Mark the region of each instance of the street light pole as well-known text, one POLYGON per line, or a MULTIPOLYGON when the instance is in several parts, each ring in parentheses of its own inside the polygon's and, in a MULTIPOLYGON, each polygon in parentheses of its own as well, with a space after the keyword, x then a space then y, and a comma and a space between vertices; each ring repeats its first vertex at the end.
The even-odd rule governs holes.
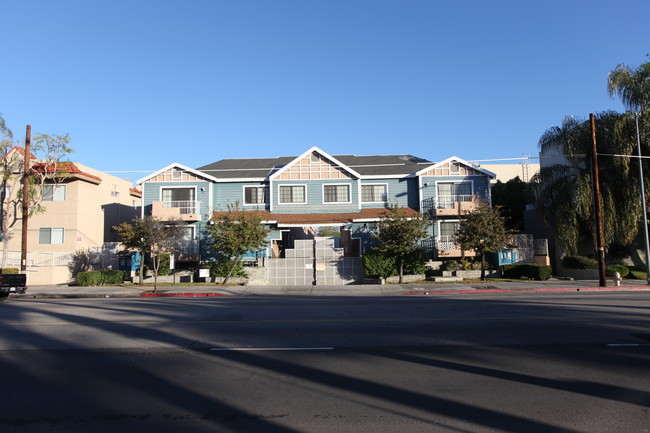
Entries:
POLYGON ((650 285, 650 265, 649 242, 648 225, 646 209, 646 205, 644 183, 644 177, 642 163, 642 157, 640 141, 639 126, 638 121, 639 113, 635 111, 635 120, 637 144, 638 160, 642 206, 643 222, 645 241, 644 246, 646 261, 647 285, 650 285))

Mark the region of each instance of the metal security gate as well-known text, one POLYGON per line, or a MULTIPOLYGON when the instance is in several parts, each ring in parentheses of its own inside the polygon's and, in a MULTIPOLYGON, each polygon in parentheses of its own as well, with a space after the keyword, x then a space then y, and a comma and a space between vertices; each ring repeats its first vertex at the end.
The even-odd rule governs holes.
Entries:
POLYGON ((343 249, 336 247, 336 238, 316 238, 310 239, 295 240, 293 249, 285 249, 285 258, 267 259, 268 273, 268 285, 343 285, 361 283, 363 279, 363 266, 361 257, 345 257, 343 249))

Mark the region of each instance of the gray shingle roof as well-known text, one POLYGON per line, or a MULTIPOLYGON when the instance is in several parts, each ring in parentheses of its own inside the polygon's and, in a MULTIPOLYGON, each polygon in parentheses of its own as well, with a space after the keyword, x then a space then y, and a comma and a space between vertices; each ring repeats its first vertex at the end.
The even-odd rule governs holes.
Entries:
MULTIPOLYGON (((412 174, 434 163, 424 159, 408 155, 372 155, 368 156, 346 155, 332 155, 341 163, 360 174, 364 176, 385 175, 401 175, 406 176, 412 174)), ((219 179, 253 178, 263 180, 285 165, 295 160, 297 156, 288 157, 233 159, 225 159, 197 168, 197 170, 219 179)))

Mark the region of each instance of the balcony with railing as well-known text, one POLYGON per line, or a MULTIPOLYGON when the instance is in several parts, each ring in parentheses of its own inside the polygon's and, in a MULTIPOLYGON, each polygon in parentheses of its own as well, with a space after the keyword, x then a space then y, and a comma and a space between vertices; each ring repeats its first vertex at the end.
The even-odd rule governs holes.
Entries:
POLYGON ((438 196, 423 200, 423 212, 428 213, 432 216, 459 216, 474 211, 485 200, 479 195, 450 195, 446 196, 438 196))
POLYGON ((460 246, 455 241, 454 236, 441 235, 436 237, 433 241, 433 245, 436 257, 438 258, 467 257, 473 257, 476 255, 474 251, 463 251, 460 246))
POLYGON ((179 201, 154 201, 152 204, 152 216, 160 219, 164 221, 174 220, 191 221, 200 221, 200 202, 191 200, 181 200, 179 201))

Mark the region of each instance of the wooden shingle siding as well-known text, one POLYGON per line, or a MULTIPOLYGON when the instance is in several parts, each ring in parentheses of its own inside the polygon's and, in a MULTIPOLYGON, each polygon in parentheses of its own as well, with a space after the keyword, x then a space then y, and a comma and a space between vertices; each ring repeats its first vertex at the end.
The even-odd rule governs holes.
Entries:
POLYGON ((195 182, 202 181, 203 179, 192 173, 187 172, 183 170, 177 169, 170 169, 151 178, 146 181, 149 182, 195 182))
POLYGON ((444 164, 439 167, 434 168, 422 174, 422 176, 463 176, 484 175, 481 172, 471 167, 461 164, 452 161, 448 163, 444 164))
POLYGON ((335 165, 330 161, 315 153, 314 153, 297 162, 276 178, 278 180, 310 180, 333 179, 351 179, 352 177, 347 171, 335 165))

